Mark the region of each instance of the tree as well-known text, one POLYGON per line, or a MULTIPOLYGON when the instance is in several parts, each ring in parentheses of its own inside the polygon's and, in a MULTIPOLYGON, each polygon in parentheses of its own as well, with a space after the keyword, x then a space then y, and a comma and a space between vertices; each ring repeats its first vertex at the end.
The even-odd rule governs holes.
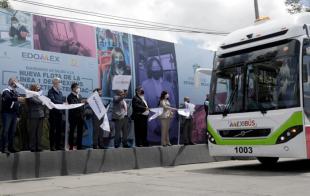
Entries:
POLYGON ((287 10, 290 14, 294 14, 299 13, 303 11, 303 6, 300 0, 285 0, 285 5, 287 6, 287 10))
POLYGON ((5 8, 6 9, 11 8, 11 6, 9 2, 9 0, 0 0, 0 8, 5 8))

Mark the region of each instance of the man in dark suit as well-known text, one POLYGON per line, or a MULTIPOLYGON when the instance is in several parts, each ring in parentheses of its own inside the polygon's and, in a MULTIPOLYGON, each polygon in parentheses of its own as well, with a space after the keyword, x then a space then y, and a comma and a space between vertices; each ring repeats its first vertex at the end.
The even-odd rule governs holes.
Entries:
POLYGON ((15 78, 10 78, 8 84, 10 85, 2 91, 1 102, 2 107, 1 108, 2 121, 3 125, 1 136, 1 143, 2 141, 1 151, 4 153, 16 152, 15 148, 14 147, 14 139, 17 123, 18 114, 20 105, 20 102, 25 102, 24 98, 20 97, 19 96, 16 90, 17 86, 16 87, 16 82, 17 82, 15 78))
POLYGON ((192 138, 193 122, 193 118, 194 108, 192 108, 194 105, 190 103, 190 98, 188 97, 184 97, 184 104, 181 104, 181 108, 183 108, 189 111, 190 115, 188 117, 182 116, 180 118, 181 124, 180 122, 181 127, 180 127, 181 129, 182 137, 182 143, 185 145, 192 145, 196 144, 192 142, 192 138))
MULTIPOLYGON (((63 122, 62 117, 63 113, 61 110, 53 109, 51 110, 50 111, 49 119, 50 127, 49 133, 50 149, 52 151, 57 150, 61 150, 65 149, 61 146, 61 136, 62 130, 64 130, 62 126, 63 122)), ((61 90, 61 80, 58 78, 54 78, 52 82, 53 83, 53 87, 48 91, 48 98, 50 98, 53 103, 58 104, 62 104, 65 102, 65 98, 62 93, 61 90)))
MULTIPOLYGON (((41 140, 43 131, 43 123, 45 115, 45 106, 43 105, 41 100, 36 96, 33 97, 29 98, 28 98, 26 104, 27 102, 28 108, 28 122, 29 142, 29 147, 30 151, 35 152, 39 152, 43 149, 41 144, 41 140)), ((39 92, 40 90, 40 85, 38 84, 33 84, 30 86, 30 90, 33 91, 39 92)))
MULTIPOLYGON (((82 149, 83 126, 84 125, 83 112, 83 107, 79 107, 74 109, 69 110, 69 150, 73 150, 74 142, 74 133, 76 128, 77 130, 77 139, 76 146, 77 144, 77 149, 80 150, 82 149)), ((80 95, 80 88, 78 83, 72 83, 71 88, 71 93, 68 95, 67 100, 69 104, 77 104, 82 103, 82 98, 80 95)))
POLYGON ((134 120, 135 138, 135 140, 136 146, 140 147, 149 145, 147 139, 147 123, 148 119, 149 111, 148 105, 144 97, 144 92, 143 88, 140 86, 136 88, 136 95, 133 97, 132 102, 133 113, 132 116, 134 120))
MULTIPOLYGON (((103 122, 104 118, 103 118, 99 120, 92 110, 90 110, 92 114, 93 130, 93 147, 94 149, 101 148, 101 150, 104 146, 103 143, 103 131, 100 127, 100 126, 103 122)), ((99 88, 97 88, 92 91, 94 92, 98 92, 99 96, 102 97, 102 90, 99 88)))

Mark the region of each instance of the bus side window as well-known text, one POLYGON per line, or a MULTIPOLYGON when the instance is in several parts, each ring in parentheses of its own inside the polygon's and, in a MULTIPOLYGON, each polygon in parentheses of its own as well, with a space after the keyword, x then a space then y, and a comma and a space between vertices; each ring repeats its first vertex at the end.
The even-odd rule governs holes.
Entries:
POLYGON ((302 70, 303 84, 303 91, 304 109, 305 113, 309 121, 310 119, 310 40, 308 39, 304 39, 303 46, 303 51, 302 49, 303 55, 303 66, 302 70))

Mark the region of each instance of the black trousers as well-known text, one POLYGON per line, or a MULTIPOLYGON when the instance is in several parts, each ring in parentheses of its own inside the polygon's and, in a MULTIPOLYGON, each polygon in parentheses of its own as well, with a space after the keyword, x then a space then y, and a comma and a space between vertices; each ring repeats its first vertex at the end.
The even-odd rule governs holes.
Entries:
POLYGON ((1 151, 10 150, 14 150, 14 141, 16 129, 17 123, 17 114, 13 113, 2 113, 2 127, 3 125, 1 136, 1 140, 0 138, 1 144, 1 151))
POLYGON ((56 148, 57 150, 62 149, 61 145, 61 141, 62 125, 63 124, 62 119, 62 113, 57 111, 56 112, 52 110, 51 110, 49 118, 50 127, 49 131, 49 135, 50 147, 51 150, 56 148))
POLYGON ((142 115, 138 115, 136 116, 135 117, 134 122, 135 136, 135 140, 136 146, 148 146, 147 133, 147 126, 148 116, 142 115))
POLYGON ((77 138, 76 143, 77 149, 82 149, 82 145, 83 129, 84 122, 83 118, 79 117, 70 117, 69 115, 69 145, 71 149, 73 148, 74 144, 74 137, 75 129, 77 129, 77 138))
POLYGON ((96 148, 103 148, 104 146, 103 135, 103 131, 100 127, 100 126, 103 122, 103 119, 99 120, 98 119, 96 116, 93 116, 92 123, 93 121, 93 147, 96 148))
POLYGON ((182 126, 183 130, 182 135, 182 140, 183 144, 187 144, 192 143, 192 127, 193 129, 192 123, 192 119, 185 119, 183 124, 182 126))
POLYGON ((43 117, 41 118, 29 118, 28 121, 29 142, 29 148, 31 151, 35 151, 42 150, 41 140, 43 131, 43 123, 44 119, 43 117))

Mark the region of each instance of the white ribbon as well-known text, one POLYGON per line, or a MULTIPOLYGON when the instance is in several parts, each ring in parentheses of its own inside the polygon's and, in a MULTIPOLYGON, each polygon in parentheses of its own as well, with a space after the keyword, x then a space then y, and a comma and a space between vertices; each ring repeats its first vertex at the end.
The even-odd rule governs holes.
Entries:
POLYGON ((147 120, 150 121, 155 119, 163 113, 163 108, 152 108, 149 110, 153 113, 155 113, 147 120))
POLYGON ((87 100, 88 103, 91 108, 92 109, 99 120, 106 114, 107 110, 104 106, 100 97, 98 93, 99 92, 94 92, 87 100))
POLYGON ((47 97, 43 95, 43 91, 35 92, 36 91, 31 91, 27 89, 21 84, 17 82, 16 81, 16 86, 22 90, 25 91, 26 95, 26 98, 30 98, 36 96, 42 101, 43 105, 46 105, 49 109, 66 110, 74 109, 80 107, 84 105, 84 103, 76 104, 55 104, 47 97))
POLYGON ((190 110, 188 109, 178 109, 178 114, 187 118, 190 116, 190 110))
POLYGON ((105 131, 110 132, 110 127, 107 113, 105 113, 103 122, 100 126, 101 129, 105 131))
POLYGON ((64 110, 68 110, 73 109, 80 107, 84 105, 84 103, 74 104, 55 104, 47 97, 42 95, 38 97, 42 102, 45 105, 50 109, 64 110))
POLYGON ((21 84, 17 82, 15 83, 17 87, 24 91, 25 91, 26 95, 26 98, 30 98, 36 96, 40 96, 44 93, 43 92, 42 90, 38 92, 29 90, 27 89, 21 84))

